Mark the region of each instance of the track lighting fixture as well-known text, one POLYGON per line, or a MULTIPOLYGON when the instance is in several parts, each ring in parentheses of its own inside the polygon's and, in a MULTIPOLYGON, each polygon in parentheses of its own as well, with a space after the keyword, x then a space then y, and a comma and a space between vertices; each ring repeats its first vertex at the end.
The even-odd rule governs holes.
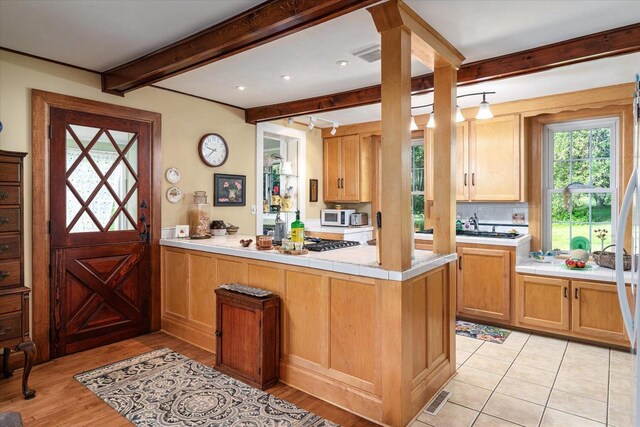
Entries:
POLYGON ((287 123, 290 127, 293 124, 294 120, 292 117, 290 117, 287 119, 287 123))
POLYGON ((331 125, 332 127, 330 133, 331 135, 335 135, 337 131, 337 128, 341 125, 337 122, 332 121, 319 117, 311 116, 307 116, 309 117, 309 130, 313 130, 317 123, 319 122, 323 122, 331 125))
MULTIPOLYGON (((472 96, 482 95, 483 99, 479 106, 478 112, 475 118, 479 120, 489 119, 493 117, 489 104, 486 100, 486 95, 491 94, 495 94, 495 92, 480 92, 478 93, 471 93, 457 96, 457 98, 472 96)), ((461 112, 461 108, 457 104, 456 109, 456 117, 455 119, 456 123, 464 122, 465 118, 461 112)), ((435 128, 435 121, 433 108, 426 126, 428 128, 435 128)), ((415 119, 412 114, 411 121, 411 130, 416 130, 418 126, 415 126, 415 119)), ((413 109, 428 107, 433 107, 433 103, 430 104, 420 105, 410 108, 413 109)))
POLYGON ((314 117, 310 116, 309 117, 309 122, 308 126, 309 130, 313 130, 315 126, 315 121, 314 117))
POLYGON ((330 133, 332 136, 336 134, 337 133, 337 129, 339 125, 339 124, 335 122, 334 121, 333 126, 330 132, 330 133))

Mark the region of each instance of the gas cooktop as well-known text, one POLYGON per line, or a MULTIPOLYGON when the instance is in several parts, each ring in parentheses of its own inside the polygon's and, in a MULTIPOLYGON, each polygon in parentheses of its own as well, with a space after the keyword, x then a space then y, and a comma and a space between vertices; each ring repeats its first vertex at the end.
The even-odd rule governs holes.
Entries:
POLYGON ((304 247, 308 250, 316 252, 320 252, 333 250, 350 247, 357 246, 361 244, 355 241, 337 240, 327 240, 316 238, 306 238, 304 247))

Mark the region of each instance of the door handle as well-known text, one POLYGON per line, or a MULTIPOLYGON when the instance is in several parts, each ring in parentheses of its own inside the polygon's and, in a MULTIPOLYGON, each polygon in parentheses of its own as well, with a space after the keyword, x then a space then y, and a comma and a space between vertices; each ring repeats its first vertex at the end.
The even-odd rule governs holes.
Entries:
POLYGON ((344 178, 341 178, 341 188, 344 189, 344 178))
POLYGON ((467 184, 467 181, 468 173, 465 172, 464 175, 464 185, 466 188, 467 184))
POLYGON ((567 298, 568 296, 568 288, 566 287, 564 287, 564 298, 567 298))
POLYGON ((147 222, 146 215, 142 214, 139 219, 143 226, 143 230, 139 234, 141 240, 144 241, 149 241, 150 235, 149 229, 149 225, 147 222))
POLYGON ((222 333, 221 331, 217 330, 215 332, 215 336, 217 337, 221 337, 222 333))
POLYGON ((458 262, 459 266, 459 270, 462 270, 462 256, 460 256, 458 261, 460 262, 458 262))
POLYGON ((475 173, 476 172, 472 173, 472 186, 475 186, 475 173))
POLYGON ((337 188, 340 188, 340 178, 337 178, 337 188))
POLYGON ((9 218, 7 217, 0 217, 0 225, 9 223, 9 218))
POLYGON ((7 192, 0 192, 0 200, 4 200, 8 198, 9 197, 9 193, 7 192))
POLYGON ((578 299, 578 294, 579 290, 577 287, 574 291, 574 298, 577 299, 578 299))
POLYGON ((4 252, 9 249, 9 245, 4 245, 0 246, 0 253, 4 252))
POLYGON ((7 271, 0 271, 0 280, 2 280, 10 276, 10 273, 7 271))

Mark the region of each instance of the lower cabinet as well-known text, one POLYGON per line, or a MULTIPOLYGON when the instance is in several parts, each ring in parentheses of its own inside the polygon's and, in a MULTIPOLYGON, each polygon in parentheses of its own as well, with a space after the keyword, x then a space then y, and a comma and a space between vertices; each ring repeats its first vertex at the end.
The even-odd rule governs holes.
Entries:
POLYGON ((458 256, 457 289, 458 293, 457 310, 458 314, 497 320, 506 322, 510 320, 511 255, 509 250, 469 247, 458 245, 457 250, 458 256))
MULTIPOLYGON (((624 327, 615 284, 578 281, 536 276, 518 275, 516 286, 516 326, 558 333, 565 335, 620 345, 628 346, 629 342, 624 327)), ((628 298, 632 300, 629 287, 627 287, 628 298)))

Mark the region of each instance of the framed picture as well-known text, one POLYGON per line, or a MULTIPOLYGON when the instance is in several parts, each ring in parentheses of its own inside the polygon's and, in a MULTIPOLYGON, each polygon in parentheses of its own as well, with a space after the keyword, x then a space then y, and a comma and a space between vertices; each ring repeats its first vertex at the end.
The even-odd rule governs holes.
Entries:
POLYGON ((214 174, 214 206, 246 206, 246 176, 242 175, 214 174))
POLYGON ((310 179, 309 182, 309 201, 312 202, 317 202, 318 200, 318 180, 316 179, 310 179))

